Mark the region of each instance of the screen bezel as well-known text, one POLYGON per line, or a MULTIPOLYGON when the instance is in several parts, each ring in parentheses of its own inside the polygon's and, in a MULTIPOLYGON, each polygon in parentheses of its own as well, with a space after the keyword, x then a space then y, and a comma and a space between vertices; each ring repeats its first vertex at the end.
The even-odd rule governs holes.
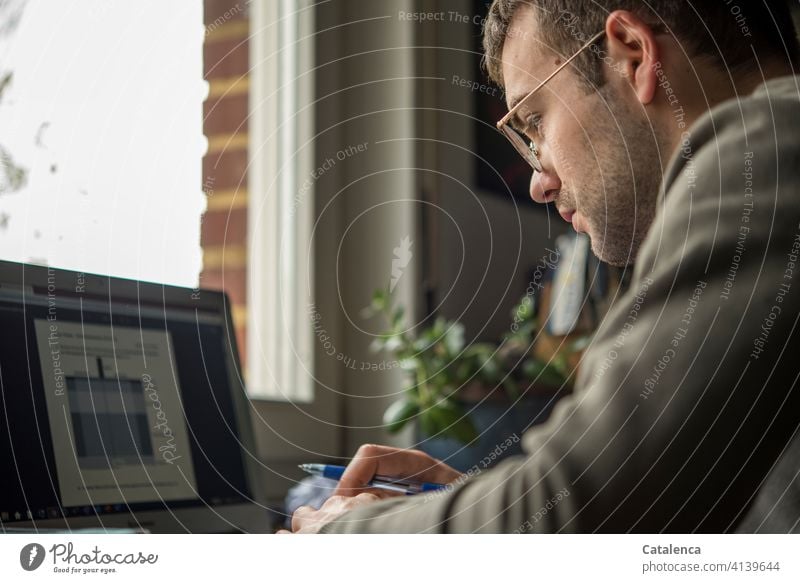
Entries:
POLYGON ((16 521, 5 523, 9 528, 54 529, 107 528, 141 528, 154 532, 219 532, 228 531, 263 532, 267 525, 265 497, 260 482, 260 463, 255 457, 256 447, 252 423, 250 402, 246 395, 229 298, 223 291, 200 288, 189 288, 17 262, 0 261, 0 291, 19 293, 23 306, 28 297, 52 293, 62 296, 98 300, 127 308, 139 306, 160 309, 166 314, 169 309, 196 310, 211 313, 222 318, 226 345, 225 355, 239 440, 243 446, 240 453, 250 498, 256 503, 226 503, 210 506, 200 499, 196 505, 172 507, 167 503, 167 510, 150 510, 50 518, 37 518, 27 521, 16 521))

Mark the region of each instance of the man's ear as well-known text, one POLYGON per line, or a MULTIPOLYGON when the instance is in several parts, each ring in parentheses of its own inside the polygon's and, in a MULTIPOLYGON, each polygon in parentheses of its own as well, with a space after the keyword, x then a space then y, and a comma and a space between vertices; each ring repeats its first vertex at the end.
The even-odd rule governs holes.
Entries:
POLYGON ((648 104, 654 99, 657 83, 657 70, 659 62, 659 51, 652 28, 632 12, 621 10, 610 12, 606 22, 606 34, 608 49, 608 55, 614 63, 611 74, 616 71, 628 80, 642 104, 648 104))

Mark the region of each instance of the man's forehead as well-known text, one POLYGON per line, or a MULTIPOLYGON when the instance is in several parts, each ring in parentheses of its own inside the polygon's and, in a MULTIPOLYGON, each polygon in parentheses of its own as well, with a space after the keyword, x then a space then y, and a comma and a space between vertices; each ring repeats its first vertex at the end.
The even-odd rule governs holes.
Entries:
POLYGON ((521 8, 512 20, 506 32, 506 36, 501 55, 501 64, 504 84, 509 108, 513 106, 539 84, 553 68, 553 55, 546 52, 542 43, 537 39, 538 27, 534 11, 528 8, 521 8))

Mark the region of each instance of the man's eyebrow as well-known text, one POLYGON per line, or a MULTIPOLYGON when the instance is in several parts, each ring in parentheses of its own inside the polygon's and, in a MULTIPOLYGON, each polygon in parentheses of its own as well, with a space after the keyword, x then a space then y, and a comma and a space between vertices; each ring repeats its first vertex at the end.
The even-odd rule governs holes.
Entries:
POLYGON ((508 120, 508 124, 515 130, 520 133, 524 133, 525 129, 525 123, 516 113, 508 120))
MULTIPOLYGON (((508 103, 508 111, 513 110, 519 102, 523 101, 530 93, 530 89, 525 92, 511 98, 508 103)), ((524 127, 525 123, 519 116, 519 112, 516 112, 509 120, 509 124, 513 127, 518 130, 524 127)), ((537 96, 535 93, 530 99, 529 103, 534 102, 537 96)))
POLYGON ((510 111, 531 92, 529 91, 523 94, 517 95, 510 99, 508 105, 508 110, 510 111))
MULTIPOLYGON (((508 102, 508 111, 510 111, 529 96, 531 92, 530 88, 523 93, 518 94, 511 98, 508 102)), ((536 103, 539 96, 539 91, 530 96, 529 103, 530 104, 536 103)))

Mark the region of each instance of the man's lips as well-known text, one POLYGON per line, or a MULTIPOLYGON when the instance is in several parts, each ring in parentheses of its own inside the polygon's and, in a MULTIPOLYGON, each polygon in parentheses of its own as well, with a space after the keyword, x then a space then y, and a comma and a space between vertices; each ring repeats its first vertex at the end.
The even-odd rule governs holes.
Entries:
POLYGON ((567 222, 572 224, 573 228, 576 232, 584 232, 583 226, 581 222, 579 221, 580 217, 575 209, 569 210, 560 210, 558 211, 561 217, 567 222))

